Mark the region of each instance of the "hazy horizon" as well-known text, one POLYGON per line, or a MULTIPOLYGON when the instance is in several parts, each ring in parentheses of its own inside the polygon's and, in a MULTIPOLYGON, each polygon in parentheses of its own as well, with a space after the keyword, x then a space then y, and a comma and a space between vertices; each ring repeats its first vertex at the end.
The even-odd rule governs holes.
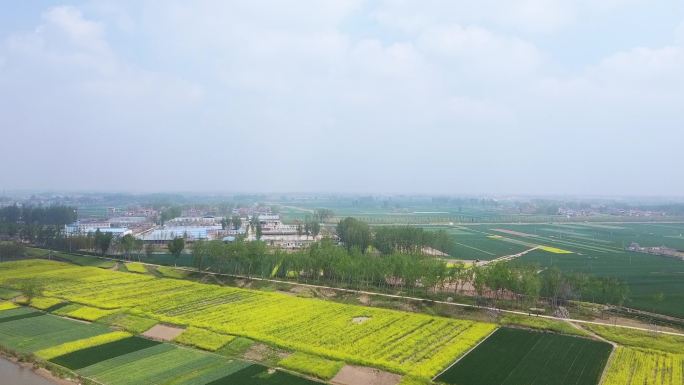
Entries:
POLYGON ((684 2, 670 0, 654 3, 643 0, 573 1, 516 0, 507 2, 371 1, 163 1, 85 1, 7 2, 0 5, 0 191, 193 192, 218 193, 263 191, 373 194, 684 197, 684 155, 684 2))

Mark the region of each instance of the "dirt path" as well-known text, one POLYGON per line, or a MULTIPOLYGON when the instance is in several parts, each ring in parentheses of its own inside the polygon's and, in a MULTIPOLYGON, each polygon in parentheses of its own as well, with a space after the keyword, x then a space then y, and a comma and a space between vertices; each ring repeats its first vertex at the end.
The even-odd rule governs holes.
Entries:
POLYGON ((579 330, 588 334, 594 338, 601 341, 608 343, 612 345, 614 350, 618 345, 618 344, 603 337, 586 328, 582 328, 582 327, 572 322, 568 322, 570 325, 579 330))
POLYGON ((510 261, 520 257, 532 251, 539 249, 542 246, 536 246, 534 247, 519 253, 510 255, 503 256, 492 260, 486 261, 482 261, 478 262, 478 266, 483 266, 489 264, 507 261, 510 261))
POLYGON ((368 367, 345 365, 331 381, 332 384, 339 385, 396 385, 401 381, 402 376, 395 374, 368 367))

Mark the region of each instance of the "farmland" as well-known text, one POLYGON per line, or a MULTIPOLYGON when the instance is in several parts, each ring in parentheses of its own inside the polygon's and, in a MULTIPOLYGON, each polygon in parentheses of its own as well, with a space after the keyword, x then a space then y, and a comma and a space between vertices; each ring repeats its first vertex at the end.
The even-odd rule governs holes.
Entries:
POLYGON ((278 365, 282 367, 311 375, 323 379, 330 379, 341 369, 344 364, 343 362, 324 359, 316 356, 312 356, 304 353, 296 353, 278 362, 278 365))
POLYGON ((606 367, 611 348, 607 343, 589 339, 592 335, 563 321, 510 315, 502 318, 501 323, 544 330, 540 332, 505 327, 498 329, 492 324, 350 305, 274 293, 203 284, 195 282, 42 260, 26 260, 0 263, 0 286, 13 296, 24 278, 44 282, 42 293, 30 302, 55 313, 74 318, 96 320, 91 324, 78 322, 5 302, 8 310, 0 311, 0 345, 14 351, 30 353, 106 385, 123 385, 140 383, 297 385, 317 382, 241 360, 255 346, 279 353, 257 361, 328 381, 346 364, 369 366, 404 375, 405 383, 427 384, 427 379, 441 373, 436 380, 441 383, 474 385, 483 384, 597 384, 603 372, 606 385, 622 383, 664 385, 681 383, 682 342, 679 336, 654 336, 649 333, 596 325, 585 325, 590 332, 620 344, 606 367), (160 322, 177 325, 185 329, 172 343, 151 341, 134 335, 160 322), (106 325, 118 326, 126 331, 114 331, 106 325))
POLYGON ((19 308, 0 312, 0 340, 2 345, 12 350, 24 353, 31 353, 79 339, 92 337, 108 333, 109 329, 102 325, 79 323, 25 308, 19 308))
POLYGON ((7 282, 8 278, 18 279, 30 277, 46 281, 45 295, 107 310, 130 309, 138 315, 173 324, 193 326, 220 333, 246 337, 288 349, 343 361, 382 368, 393 372, 429 376, 437 373, 495 329, 493 324, 451 319, 375 308, 369 308, 288 296, 281 294, 212 286, 191 282, 118 272, 89 267, 76 267, 58 262, 42 261, 7 262, 0 266, 0 284, 7 282))
POLYGON ((590 329, 603 337, 620 344, 613 355, 605 374, 604 385, 678 385, 684 383, 684 337, 668 335, 657 335, 647 332, 632 330, 618 330, 610 327, 595 325, 591 325, 590 329))
POLYGON ((436 379, 449 384, 487 385, 508 384, 549 384, 562 385, 566 384, 587 385, 597 384, 611 350, 610 344, 586 339, 514 329, 501 328, 470 353, 436 379))
POLYGON ((458 259, 491 259, 514 252, 520 249, 499 249, 502 244, 526 248, 538 245, 549 247, 527 253, 518 259, 517 263, 534 264, 543 267, 556 267, 566 272, 582 272, 601 277, 614 277, 626 282, 630 290, 627 306, 674 316, 684 317, 684 279, 684 262, 673 258, 625 251, 632 241, 646 247, 663 246, 684 250, 684 224, 642 223, 601 224, 595 223, 564 223, 560 224, 517 224, 467 225, 459 226, 451 237, 461 245, 451 256, 458 259), (554 252, 553 248, 568 252, 554 252))
POLYGON ((335 216, 327 220, 331 223, 337 223, 340 219, 348 216, 356 218, 372 224, 416 224, 425 225, 444 224, 452 222, 462 224, 470 223, 541 222, 547 222, 560 218, 556 215, 534 214, 521 214, 515 207, 499 204, 490 200, 465 199, 453 202, 436 201, 428 197, 403 197, 395 200, 389 199, 384 202, 376 200, 371 197, 360 197, 356 199, 346 199, 342 197, 319 197, 316 201, 281 202, 280 213, 286 221, 303 220, 307 215, 311 215, 314 209, 322 207, 334 210, 335 216))
POLYGON ((26 308, 0 311, 0 344, 3 348, 33 354, 52 363, 68 369, 86 378, 108 385, 126 385, 171 383, 181 385, 203 385, 207 384, 246 385, 314 385, 318 383, 280 371, 274 371, 260 365, 227 358, 217 355, 133 336, 123 332, 110 330, 102 325, 77 322, 26 308))
POLYGON ((684 383, 684 354, 675 354, 654 350, 649 350, 619 347, 615 353, 611 363, 606 373, 603 385, 679 385, 684 383))

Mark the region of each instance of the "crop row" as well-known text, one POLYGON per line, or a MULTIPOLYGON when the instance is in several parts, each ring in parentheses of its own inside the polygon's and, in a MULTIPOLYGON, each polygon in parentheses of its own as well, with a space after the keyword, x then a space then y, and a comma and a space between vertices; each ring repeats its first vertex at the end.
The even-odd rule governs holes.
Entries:
POLYGON ((501 328, 456 364, 437 378, 438 381, 451 384, 488 385, 523 384, 596 385, 610 353, 611 348, 609 344, 582 338, 546 333, 535 332, 517 329, 501 328))
POLYGON ((102 325, 82 323, 24 308, 0 311, 0 343, 7 348, 16 351, 26 353, 34 352, 68 342, 107 333, 109 329, 102 325))

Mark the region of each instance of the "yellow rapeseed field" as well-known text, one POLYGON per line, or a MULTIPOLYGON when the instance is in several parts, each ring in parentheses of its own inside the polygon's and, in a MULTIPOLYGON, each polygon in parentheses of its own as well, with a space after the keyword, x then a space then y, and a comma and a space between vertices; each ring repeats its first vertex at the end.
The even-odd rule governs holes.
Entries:
POLYGON ((14 302, 6 301, 1 301, 0 304, 0 311, 5 310, 13 309, 18 307, 19 306, 13 303, 14 302))
POLYGON ((546 246, 541 246, 540 244, 539 249, 545 251, 552 253, 559 254, 571 254, 572 252, 570 251, 554 247, 546 246))
POLYGON ((605 374, 603 385, 679 385, 684 384, 684 355, 664 352, 653 350, 621 347, 617 347, 605 374))
POLYGON ((44 310, 63 302, 63 300, 56 298, 44 297, 40 296, 32 298, 30 302, 30 306, 39 309, 44 310))
POLYGON ((235 337, 233 336, 212 332, 208 330, 192 327, 190 327, 181 334, 175 338, 175 342, 204 349, 210 351, 216 351, 234 339, 235 337))
POLYGON ((119 272, 89 267, 80 267, 52 261, 32 260, 4 263, 0 265, 0 286, 24 277, 42 279, 46 284, 45 295, 59 298, 103 309, 130 309, 137 314, 168 323, 198 327, 219 333, 247 337, 284 348, 346 362, 383 368, 395 372, 423 376, 435 375, 497 328, 494 324, 452 319, 399 311, 342 304, 314 299, 299 298, 277 293, 216 286, 180 280, 156 278, 152 276, 119 272))

